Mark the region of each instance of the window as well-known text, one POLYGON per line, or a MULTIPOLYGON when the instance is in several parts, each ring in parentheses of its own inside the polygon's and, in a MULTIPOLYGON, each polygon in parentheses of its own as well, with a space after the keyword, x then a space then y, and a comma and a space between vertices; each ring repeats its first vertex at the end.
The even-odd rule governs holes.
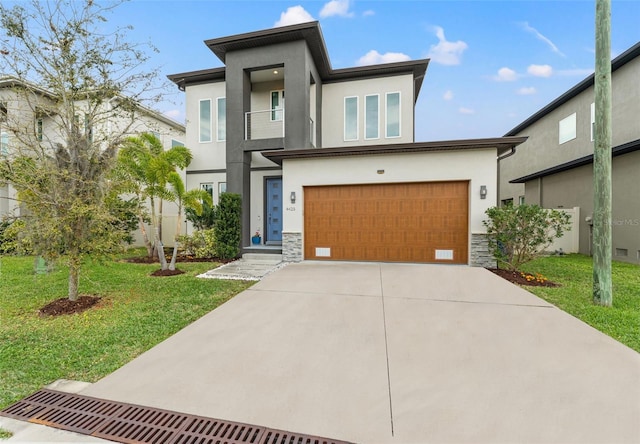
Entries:
POLYGON ((172 139, 171 143, 171 147, 184 146, 184 143, 181 142, 177 140, 173 139, 172 139))
POLYGON ((36 121, 36 136, 38 141, 43 141, 43 119, 41 118, 37 118, 36 121))
POLYGON ((400 124, 400 92, 386 93, 386 129, 385 138, 401 137, 400 124))
POLYGON ((590 109, 590 117, 591 115, 590 121, 591 141, 595 141, 595 103, 592 103, 590 109))
POLYGON ((565 143, 576 138, 576 113, 574 113, 569 116, 563 119, 559 123, 559 144, 565 143))
POLYGON ((513 205, 513 198, 507 198, 509 199, 505 199, 501 200, 501 204, 502 206, 506 206, 513 205))
POLYGON ((285 99, 284 90, 279 90, 277 91, 271 91, 271 121, 283 121, 285 99))
POLYGON ((366 95, 365 98, 365 139, 375 139, 379 138, 379 95, 366 95))
POLYGON ((227 189, 227 185, 226 182, 219 182, 219 194, 225 193, 227 189))
POLYGON ((358 140, 358 97, 346 97, 344 100, 344 141, 358 140))
POLYGON ((519 205, 521 205, 525 204, 525 196, 519 196, 519 205))
POLYGON ((212 199, 213 199, 213 193, 214 187, 213 183, 200 183, 200 187, 201 189, 206 191, 210 194, 212 199))
POLYGON ((8 154, 9 142, 9 137, 8 133, 4 132, 3 131, 0 135, 0 155, 5 156, 9 155, 8 154))
POLYGON ((199 142, 203 143, 212 141, 211 126, 211 99, 206 99, 204 100, 200 100, 199 105, 199 142))
POLYGON ((226 98, 222 97, 217 99, 217 141, 226 141, 226 98))

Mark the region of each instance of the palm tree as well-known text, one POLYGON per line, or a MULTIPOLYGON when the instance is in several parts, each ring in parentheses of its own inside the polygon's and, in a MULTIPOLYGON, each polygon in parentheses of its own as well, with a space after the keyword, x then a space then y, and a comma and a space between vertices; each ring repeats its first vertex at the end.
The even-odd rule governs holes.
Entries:
POLYGON ((150 133, 143 133, 139 135, 127 138, 119 152, 119 162, 124 171, 128 174, 131 184, 131 191, 137 193, 143 201, 148 199, 151 212, 151 222, 153 229, 153 243, 150 242, 144 228, 144 222, 140 212, 139 223, 150 258, 156 251, 163 269, 167 269, 167 265, 161 238, 163 207, 163 200, 174 200, 172 192, 167 188, 170 175, 180 168, 186 168, 192 160, 192 152, 184 146, 175 146, 165 151, 160 141, 156 136, 150 133))
POLYGON ((169 270, 175 270, 176 259, 179 246, 178 237, 181 231, 181 220, 183 208, 190 208, 198 215, 202 214, 203 207, 203 203, 212 206, 212 199, 210 193, 202 189, 194 189, 186 191, 184 183, 181 177, 177 172, 169 173, 168 181, 171 186, 172 200, 178 205, 178 218, 176 226, 176 233, 174 243, 174 247, 171 261, 168 267, 169 270))

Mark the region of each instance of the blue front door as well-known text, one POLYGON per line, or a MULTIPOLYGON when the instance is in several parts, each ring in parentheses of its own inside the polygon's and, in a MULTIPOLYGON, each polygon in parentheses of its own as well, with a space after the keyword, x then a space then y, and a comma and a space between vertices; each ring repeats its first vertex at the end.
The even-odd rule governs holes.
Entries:
POLYGON ((281 244, 282 242, 282 185, 282 178, 267 178, 265 183, 266 189, 266 221, 265 240, 267 244, 281 244))

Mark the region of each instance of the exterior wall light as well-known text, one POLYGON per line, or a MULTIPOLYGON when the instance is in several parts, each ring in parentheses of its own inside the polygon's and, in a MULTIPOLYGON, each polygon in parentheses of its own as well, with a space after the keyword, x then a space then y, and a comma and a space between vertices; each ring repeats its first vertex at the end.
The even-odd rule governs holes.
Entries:
POLYGON ((487 195, 487 188, 485 185, 481 185, 480 188, 480 198, 482 199, 486 199, 487 195))
POLYGON ((296 195, 295 191, 292 191, 290 195, 290 200, 291 204, 295 204, 296 200, 296 195))

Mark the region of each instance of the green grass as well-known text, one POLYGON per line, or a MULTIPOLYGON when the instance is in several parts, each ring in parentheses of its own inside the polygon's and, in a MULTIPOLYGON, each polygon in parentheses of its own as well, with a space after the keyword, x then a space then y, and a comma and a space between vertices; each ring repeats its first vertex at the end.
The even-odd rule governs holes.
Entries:
POLYGON ((0 428, 0 440, 2 440, 10 438, 13 434, 10 432, 6 430, 0 428))
POLYGON ((150 273, 160 267, 156 265, 134 264, 116 261, 87 262, 81 272, 80 293, 103 296, 99 305, 83 313, 44 319, 38 315, 39 308, 56 299, 66 296, 68 271, 61 267, 45 275, 34 275, 34 259, 30 257, 1 257, 0 263, 0 409, 58 379, 67 379, 93 382, 110 373, 250 286, 250 282, 209 279, 198 279, 194 276, 214 267, 213 263, 182 263, 177 265, 186 274, 169 277, 151 277, 150 273))
POLYGON ((621 262, 613 262, 612 270, 613 284, 613 307, 603 307, 593 304, 592 295, 592 257, 576 255, 543 257, 523 266, 524 271, 542 274, 552 281, 561 284, 561 287, 525 287, 526 289, 640 353, 640 266, 621 262))

